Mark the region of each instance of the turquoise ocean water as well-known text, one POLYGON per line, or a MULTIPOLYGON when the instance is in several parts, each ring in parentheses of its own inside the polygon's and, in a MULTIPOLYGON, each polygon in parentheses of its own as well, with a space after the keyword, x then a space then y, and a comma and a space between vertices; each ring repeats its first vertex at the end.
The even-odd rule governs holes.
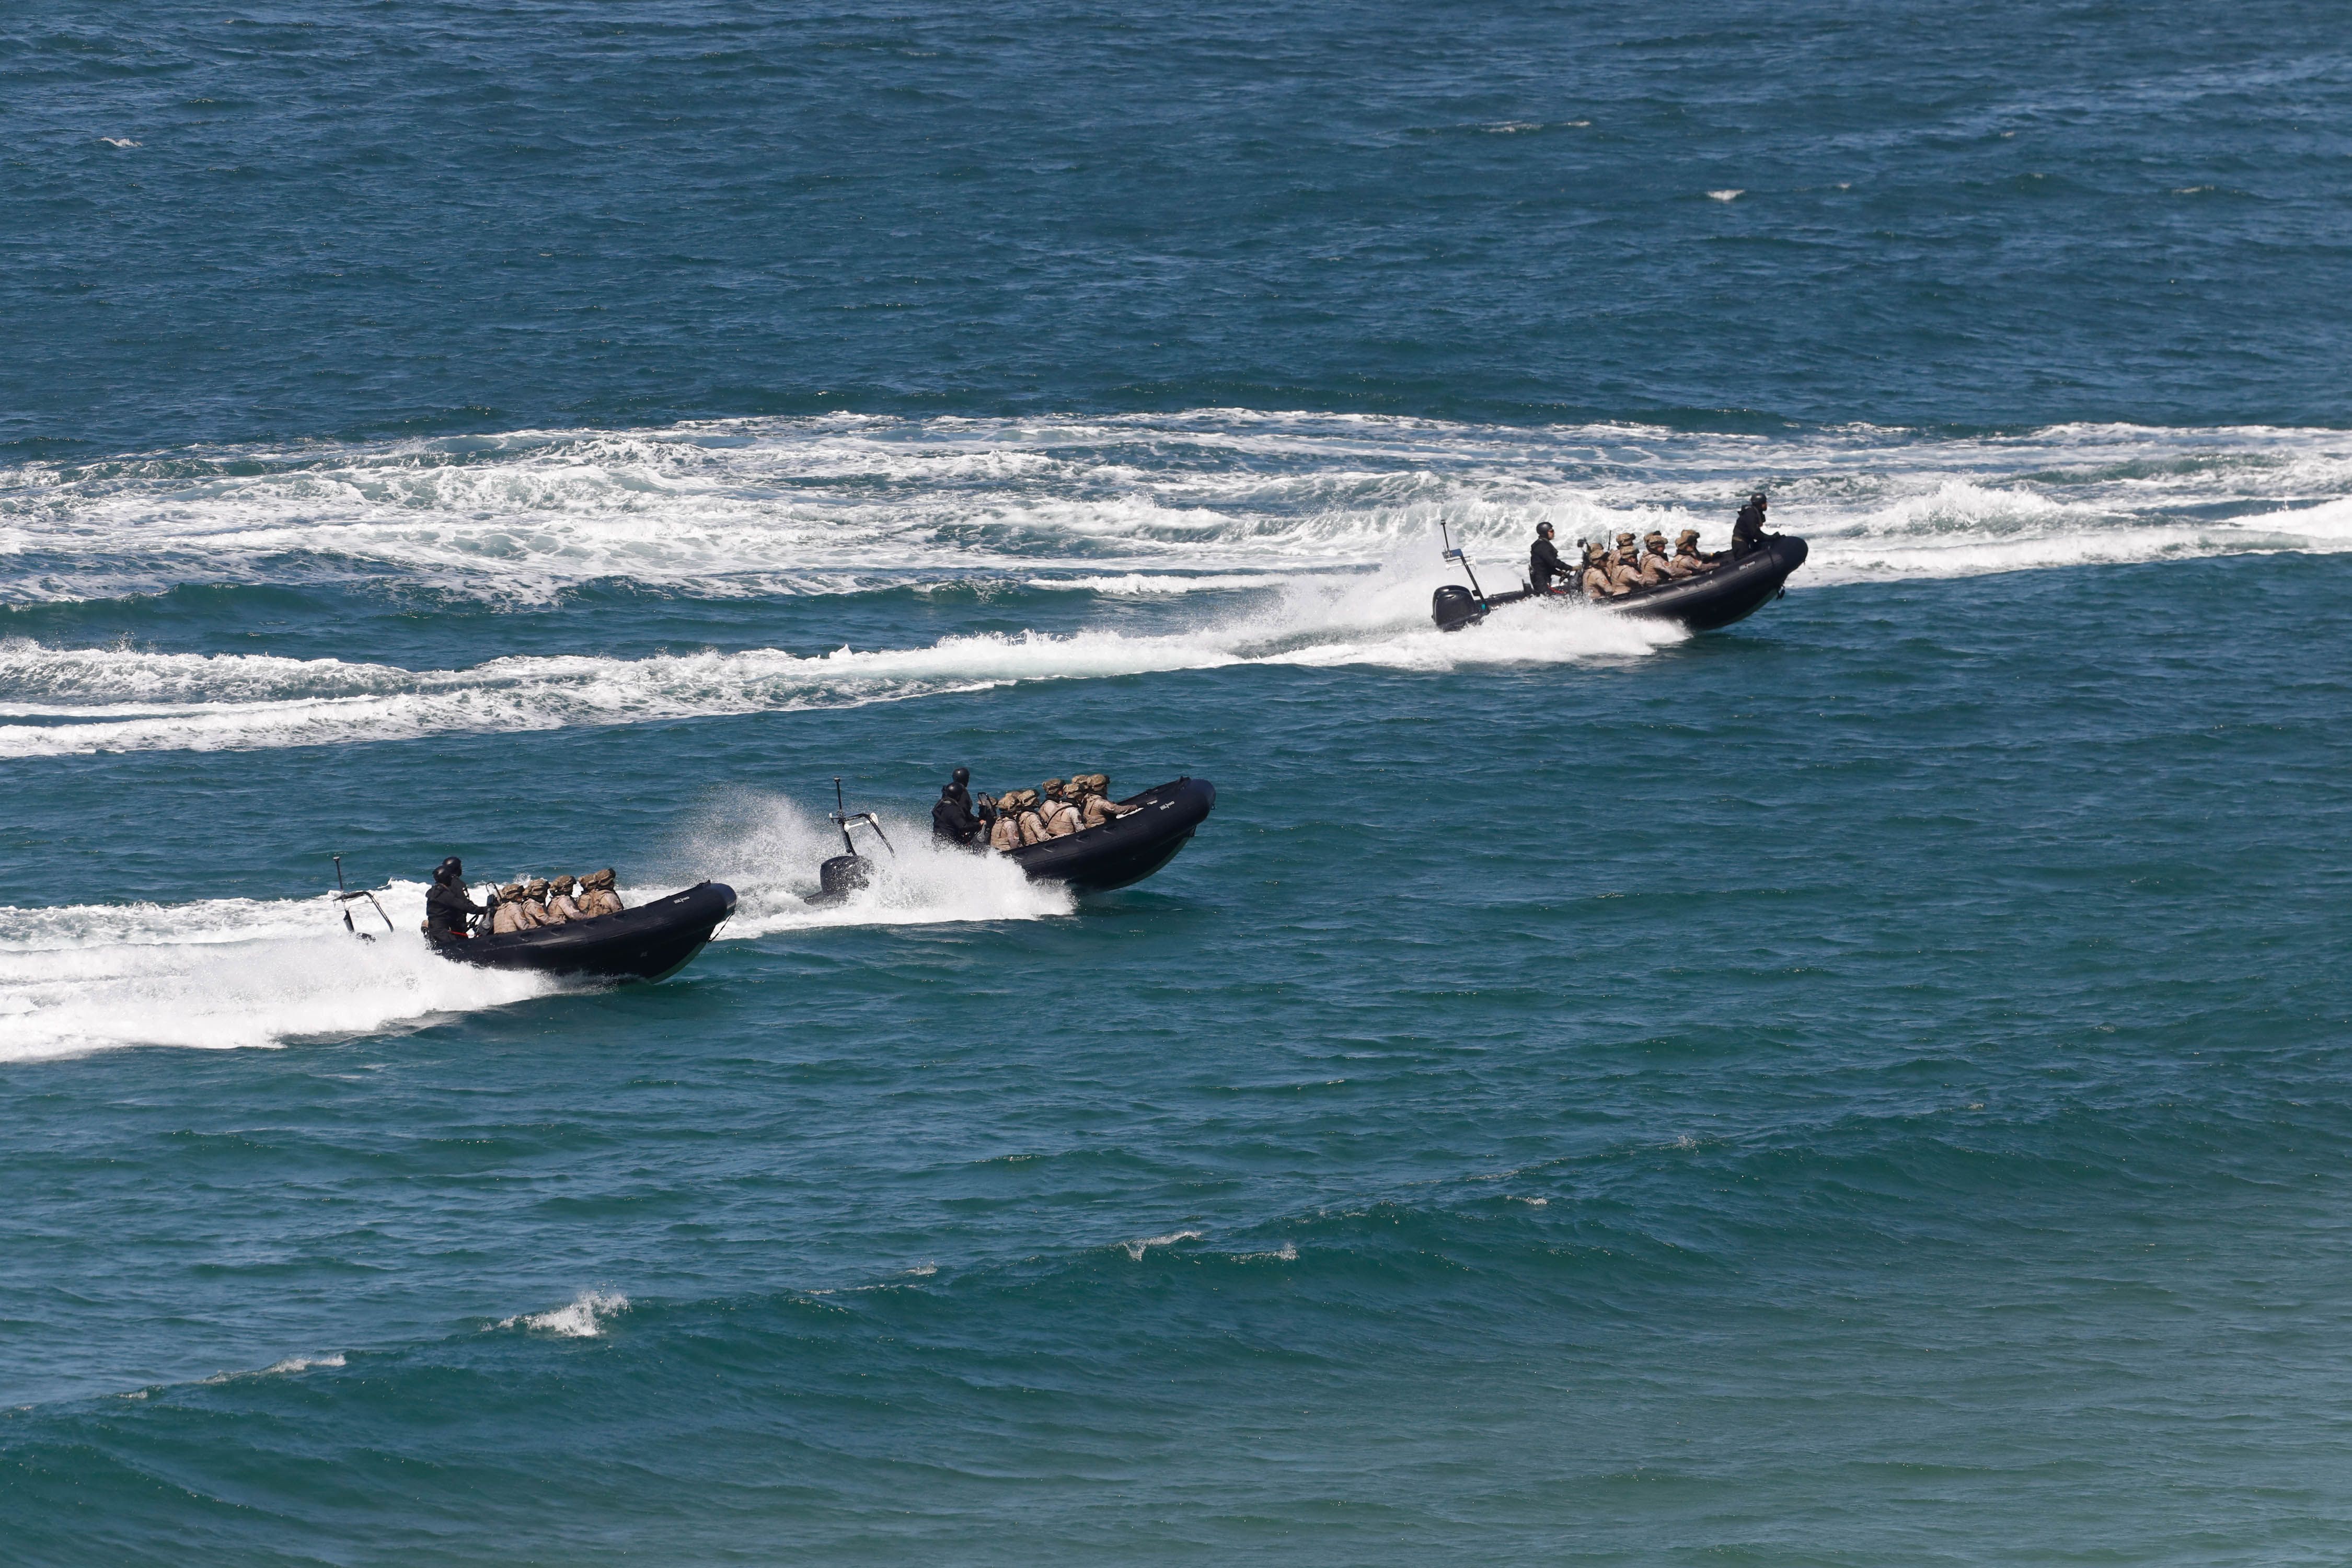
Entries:
POLYGON ((663 1563, 2322 1563, 2352 1551, 2352 440, 2345 407, 2352 59, 2340 22, 2309 6, 1898 5, 1799 5, 792 9, 731 5, 16 8, 0 31, 0 1561, 30 1564, 663 1563), (1577 610, 1432 629, 1440 523, 1506 583, 1533 526, 1726 531, 1756 484, 1812 555, 1780 603, 1697 639, 1577 610), (740 889, 739 917, 678 980, 611 994, 450 969, 412 935, 426 869, 455 851, 481 877, 617 865, 633 898, 712 876, 740 889), (1218 811, 1161 876, 1086 901, 921 845, 927 803, 957 763, 994 788, 1081 770, 1216 781, 1218 811), (842 910, 808 910, 835 774, 900 845, 880 887, 842 910), (337 852, 401 929, 358 945, 322 896, 337 852))

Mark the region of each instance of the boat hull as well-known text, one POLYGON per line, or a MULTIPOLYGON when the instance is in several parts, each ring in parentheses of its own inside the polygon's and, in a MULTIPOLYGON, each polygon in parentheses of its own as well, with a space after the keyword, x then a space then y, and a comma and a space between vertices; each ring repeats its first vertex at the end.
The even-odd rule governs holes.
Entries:
POLYGON ((1059 881, 1079 891, 1105 891, 1130 885, 1152 875, 1176 857, 1213 807, 1216 793, 1211 781, 1184 777, 1128 797, 1122 804, 1139 807, 1134 813, 1066 837, 1004 853, 1034 880, 1059 881))
POLYGON ((667 978, 691 961, 734 910, 737 898, 731 887, 706 881, 687 890, 614 914, 522 931, 436 943, 437 952, 452 961, 484 967, 614 982, 654 982, 667 978))
MULTIPOLYGON (((1804 539, 1777 535, 1743 559, 1691 577, 1635 591, 1596 606, 1631 617, 1668 620, 1696 632, 1717 629, 1748 617, 1780 595, 1789 576, 1805 562, 1809 552, 1804 539)), ((1456 585, 1441 588, 1433 601, 1433 618, 1442 629, 1452 630, 1481 622, 1494 607, 1530 598, 1588 603, 1580 590, 1561 589, 1540 595, 1528 591, 1491 595, 1482 601, 1456 585)))

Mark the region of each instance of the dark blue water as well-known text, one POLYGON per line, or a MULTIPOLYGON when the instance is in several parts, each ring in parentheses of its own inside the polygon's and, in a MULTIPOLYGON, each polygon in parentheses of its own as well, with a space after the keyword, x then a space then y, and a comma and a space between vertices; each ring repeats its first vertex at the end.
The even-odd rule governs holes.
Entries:
POLYGON ((1360 7, 769 14, 741 5, 428 5, 309 13, 20 8, 0 23, 0 1561, 40 1564, 900 1562, 2337 1563, 2352 1545, 2352 436, 2344 430, 2347 48, 2308 8, 1694 6, 1658 16, 1360 7), (1441 529, 1507 584, 1531 531, 1725 530, 1754 485, 1812 552, 1787 597, 1730 632, 1693 638, 1589 610, 1522 605, 1454 637, 1428 625, 1441 529), (425 868, 456 850, 478 879, 616 866, 632 901, 709 876, 742 895, 722 938, 671 983, 610 993, 455 969, 414 935, 425 868), (1085 900, 922 843, 927 802, 956 763, 995 789, 1080 771, 1216 781, 1217 812, 1158 878, 1085 900), (898 846, 867 895, 810 909, 835 774, 898 846), (356 943, 322 895, 339 852, 394 928, 356 943))

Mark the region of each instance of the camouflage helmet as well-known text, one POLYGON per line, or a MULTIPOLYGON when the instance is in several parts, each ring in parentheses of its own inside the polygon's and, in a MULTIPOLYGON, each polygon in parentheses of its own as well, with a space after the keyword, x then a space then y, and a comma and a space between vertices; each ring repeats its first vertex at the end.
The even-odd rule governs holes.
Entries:
POLYGON ((557 893, 568 895, 577 884, 577 879, 572 874, 563 874, 551 879, 548 885, 557 893))
POLYGON ((615 873, 613 868, 605 868, 593 872, 581 879, 581 887, 589 889, 609 889, 614 886, 615 873))
POLYGON ((1621 531, 1616 536, 1616 544, 1621 549, 1636 542, 1636 535, 1630 531, 1621 531))
POLYGON ((1043 796, 1051 797, 1057 796, 1065 787, 1066 780, 1057 777, 1045 780, 1039 787, 1039 792, 1043 796))
POLYGON ((513 882, 499 888, 497 896, 501 900, 510 901, 521 900, 525 892, 524 883, 513 882))
POLYGON ((1685 528, 1676 537, 1676 543, 1696 543, 1700 537, 1698 529, 1685 528))

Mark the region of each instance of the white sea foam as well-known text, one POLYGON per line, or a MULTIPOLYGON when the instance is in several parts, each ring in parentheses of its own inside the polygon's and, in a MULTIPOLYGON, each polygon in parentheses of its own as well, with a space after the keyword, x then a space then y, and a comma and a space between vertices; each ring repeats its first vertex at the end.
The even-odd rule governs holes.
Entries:
POLYGON ((1531 525, 1548 519, 1567 537, 1696 527, 1709 548, 1724 542, 1731 503, 1756 482, 1773 489, 1775 526, 1809 538, 1813 553, 1791 587, 2267 552, 2352 550, 2352 435, 2326 430, 2074 426, 1959 438, 1864 426, 1773 436, 1683 432, 1621 423, 1528 428, 1376 416, 1202 410, 1180 415, 1017 420, 835 418, 724 422, 642 432, 538 432, 446 441, 162 454, 100 464, 0 466, 0 600, 89 597, 183 583, 367 578, 406 591, 538 604, 594 579, 679 594, 834 593, 911 584, 1163 601, 1156 631, 1107 626, 797 655, 772 648, 499 658, 467 668, 410 669, 385 663, 0 643, 0 760, 106 751, 241 749, 595 725, 856 704, 963 692, 1011 681, 1097 679, 1258 663, 1414 668, 1639 658, 1673 634, 1601 615, 1509 610, 1462 635, 1437 636, 1426 619, 1439 530, 1469 549, 1491 588, 1513 585, 1531 525))
POLYGON ((1132 1261, 1140 1262, 1150 1248, 1170 1247, 1183 1241, 1200 1238, 1202 1234, 1199 1230, 1186 1229, 1163 1235, 1133 1240, 1121 1244, 1132 1261))
POLYGON ((817 890, 817 868, 824 859, 842 852, 840 838, 829 822, 779 797, 746 792, 716 805, 691 831, 685 854, 694 864, 726 868, 723 874, 739 896, 737 914, 720 932, 720 940, 743 940, 786 931, 851 926, 910 925, 1041 919, 1072 912, 1073 898, 1062 885, 1033 882, 1010 860, 938 847, 930 839, 929 823, 883 817, 889 847, 881 847, 865 828, 856 830, 861 851, 873 865, 873 883, 836 905, 811 906, 805 896, 817 890))
POLYGON ((502 1330, 523 1329, 566 1338, 592 1338, 601 1336, 610 1320, 629 1309, 628 1297, 619 1293, 587 1289, 582 1291, 567 1305, 534 1314, 520 1314, 500 1321, 496 1326, 502 1330))
POLYGON ((395 927, 363 944, 343 931, 331 900, 214 900, 184 905, 86 905, 50 909, 0 908, 0 1061, 48 1058, 133 1045, 214 1048, 278 1046, 290 1039, 373 1033, 521 1000, 555 988, 542 977, 467 968, 432 954, 416 931, 423 909, 423 887, 401 883, 378 893, 395 927))
POLYGON ((1852 536, 1885 545, 1854 570, 1922 574, 2303 546, 2294 528, 2250 533, 2244 520, 2352 497, 2352 438, 2333 430, 2062 426, 2009 435, 1950 437, 1864 425, 1768 436, 1675 431, 1628 424, 1519 427, 1392 417, 1212 410, 1094 418, 898 420, 861 416, 717 422, 642 431, 539 431, 425 441, 183 450, 99 463, 0 465, 0 601, 87 599, 194 583, 384 582, 397 591, 539 605, 591 581, 703 596, 856 592, 912 584, 1087 580, 1097 593, 1163 593, 1160 580, 1293 573, 1378 560, 1406 545, 1422 576, 1441 520, 1495 560, 1517 559, 1531 521, 1548 516, 1569 533, 1696 525, 1718 542, 1740 491, 1771 482, 1780 525, 1825 542, 1852 536), (2058 509, 2021 524, 2049 548, 2003 552, 2036 500, 2058 509), (1919 531, 1945 548, 1906 553, 1895 546, 1919 531), (2006 497, 1980 515, 1951 496, 2006 497))
POLYGON ((1290 580, 1269 605, 1192 630, 1150 636, 1103 630, 949 637, 927 647, 798 656, 774 649, 666 655, 634 660, 588 657, 516 657, 459 670, 405 671, 390 666, 234 655, 159 654, 122 648, 52 649, 20 638, 0 644, 0 760, 109 752, 237 750, 478 732, 507 732, 863 704, 979 689, 1009 682, 1099 679, 1255 664, 1363 665, 1417 669, 1634 658, 1681 637, 1675 630, 1580 609, 1548 616, 1528 605, 1461 634, 1441 635, 1427 622, 1427 582, 1401 568, 1367 575, 1290 580))

